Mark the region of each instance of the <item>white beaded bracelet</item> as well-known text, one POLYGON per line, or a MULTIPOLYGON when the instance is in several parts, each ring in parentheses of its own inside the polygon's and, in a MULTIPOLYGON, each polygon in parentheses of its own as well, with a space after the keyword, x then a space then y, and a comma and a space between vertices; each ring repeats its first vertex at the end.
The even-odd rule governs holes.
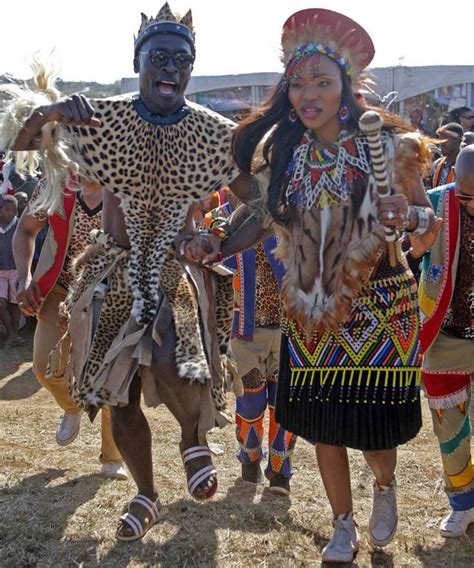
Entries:
POLYGON ((422 235, 426 233, 429 227, 430 219, 429 212, 428 214, 429 209, 428 207, 420 206, 412 206, 415 211, 417 219, 417 223, 415 228, 408 232, 414 235, 422 235))

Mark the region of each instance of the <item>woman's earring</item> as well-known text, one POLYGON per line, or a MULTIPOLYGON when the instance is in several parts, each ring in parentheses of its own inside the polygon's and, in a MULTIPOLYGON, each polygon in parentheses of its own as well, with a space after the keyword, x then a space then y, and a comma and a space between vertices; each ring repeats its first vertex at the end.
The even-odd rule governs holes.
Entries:
POLYGON ((288 118, 288 122, 293 126, 297 123, 298 119, 298 116, 294 108, 292 108, 289 113, 288 118))
POLYGON ((344 104, 340 107, 339 112, 339 118, 342 123, 346 123, 349 119, 350 115, 349 114, 349 110, 347 106, 347 105, 344 104))

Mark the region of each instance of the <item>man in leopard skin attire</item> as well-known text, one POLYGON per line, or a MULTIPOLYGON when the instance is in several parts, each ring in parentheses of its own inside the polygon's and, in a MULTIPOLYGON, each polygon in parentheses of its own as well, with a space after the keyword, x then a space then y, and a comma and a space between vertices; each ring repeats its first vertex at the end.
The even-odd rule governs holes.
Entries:
MULTIPOLYGON (((141 538, 162 514, 153 478, 150 429, 139 404, 142 390, 147 403, 164 402, 180 423, 182 434, 180 446, 190 492, 196 499, 207 499, 215 493, 218 482, 204 435, 216 424, 225 422, 225 403, 220 355, 225 350, 231 327, 232 293, 229 279, 206 269, 184 266, 170 249, 176 236, 189 225, 191 203, 228 184, 244 203, 257 194, 249 176, 240 175, 231 158, 230 145, 234 123, 184 98, 195 56, 194 36, 190 11, 181 19, 175 16, 166 3, 155 18, 143 17, 134 48, 134 70, 139 73, 139 95, 92 101, 80 95, 48 105, 30 104, 30 113, 11 141, 10 149, 18 151, 37 148, 42 133, 63 144, 56 155, 71 167, 79 165, 86 175, 104 186, 102 233, 95 233, 93 248, 86 254, 76 288, 67 303, 71 312, 72 364, 76 400, 91 411, 105 403, 111 407, 114 438, 140 492, 129 504, 116 532, 120 541, 141 538), (67 159, 63 160, 65 143, 67 159)), ((55 207, 54 182, 48 206, 55 207)))

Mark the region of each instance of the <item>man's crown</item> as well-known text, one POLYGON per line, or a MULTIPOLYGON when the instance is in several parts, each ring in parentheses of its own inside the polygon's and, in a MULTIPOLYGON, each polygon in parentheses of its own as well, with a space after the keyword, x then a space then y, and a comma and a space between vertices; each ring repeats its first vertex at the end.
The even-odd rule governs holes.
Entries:
POLYGON ((192 13, 189 9, 183 17, 172 12, 167 1, 161 8, 155 18, 146 16, 145 14, 141 13, 141 24, 137 34, 137 38, 144 32, 146 28, 159 22, 170 22, 182 25, 193 31, 192 13))

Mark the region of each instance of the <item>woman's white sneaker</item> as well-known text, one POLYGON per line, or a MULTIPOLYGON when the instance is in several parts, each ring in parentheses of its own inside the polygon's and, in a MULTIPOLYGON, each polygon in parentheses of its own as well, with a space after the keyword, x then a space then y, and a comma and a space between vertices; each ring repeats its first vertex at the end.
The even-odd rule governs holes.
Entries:
POLYGON ((62 417, 56 432, 56 440, 59 445, 65 446, 73 442, 79 434, 81 422, 82 410, 74 414, 66 412, 64 414, 62 417))
POLYGON ((327 562, 352 562, 359 548, 358 535, 352 512, 336 516, 332 522, 334 528, 334 532, 332 538, 322 551, 322 561, 327 562))
POLYGON ((389 486, 383 486, 374 481, 373 507, 369 523, 369 533, 372 544, 381 547, 386 546, 395 537, 398 522, 396 488, 395 478, 389 486))
POLYGON ((474 523, 474 507, 467 510, 461 511, 451 511, 451 513, 440 522, 440 532, 443 537, 460 537, 466 533, 469 524, 474 523))

